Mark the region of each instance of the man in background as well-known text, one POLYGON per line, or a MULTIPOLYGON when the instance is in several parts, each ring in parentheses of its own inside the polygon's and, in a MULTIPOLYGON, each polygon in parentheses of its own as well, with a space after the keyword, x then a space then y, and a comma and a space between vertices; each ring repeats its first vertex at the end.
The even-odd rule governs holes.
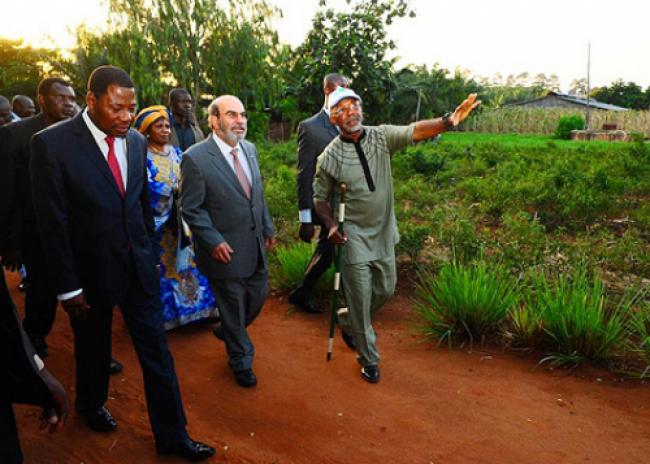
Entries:
POLYGON ((36 113, 36 109, 35 105, 33 101, 30 97, 23 95, 15 95, 12 99, 12 109, 15 114, 22 119, 28 118, 34 116, 36 113))
POLYGON ((0 95, 0 127, 1 127, 15 121, 16 120, 9 101, 6 97, 0 95))
MULTIPOLYGON (((310 243, 314 235, 314 225, 323 225, 313 210, 313 191, 312 186, 317 158, 323 150, 339 133, 335 125, 330 122, 328 103, 328 96, 338 87, 348 88, 349 83, 348 79, 340 74, 333 73, 325 76, 323 81, 324 103, 321 110, 309 118, 300 122, 297 129, 298 157, 298 170, 297 181, 299 216, 300 224, 299 236, 305 243, 310 243)), ((327 239, 327 228, 321 227, 316 247, 304 273, 303 278, 299 286, 292 291, 289 297, 289 302, 295 306, 309 313, 323 313, 325 309, 314 306, 312 298, 314 289, 319 279, 331 266, 333 258, 333 246, 327 239)), ((346 340, 347 344, 352 340, 346 340)))
POLYGON ((3 143, 0 147, 0 157, 4 160, 10 158, 15 170, 16 200, 8 225, 8 241, 3 256, 3 263, 8 270, 15 271, 24 263, 28 275, 30 284, 25 287, 25 316, 23 326, 39 356, 43 358, 48 357, 48 349, 45 339, 52 327, 58 302, 52 289, 47 270, 47 263, 43 258, 43 248, 38 231, 38 227, 34 210, 28 169, 30 157, 30 138, 37 132, 55 123, 73 116, 73 104, 76 95, 70 84, 61 78, 51 77, 41 81, 37 90, 41 112, 33 118, 28 118, 0 128, 3 143))
POLYGON ((173 121, 171 138, 170 143, 179 148, 184 152, 191 146, 196 143, 203 140, 205 137, 201 130, 195 122, 193 110, 193 100, 191 95, 187 89, 179 87, 172 89, 169 93, 169 107, 173 115, 173 121))

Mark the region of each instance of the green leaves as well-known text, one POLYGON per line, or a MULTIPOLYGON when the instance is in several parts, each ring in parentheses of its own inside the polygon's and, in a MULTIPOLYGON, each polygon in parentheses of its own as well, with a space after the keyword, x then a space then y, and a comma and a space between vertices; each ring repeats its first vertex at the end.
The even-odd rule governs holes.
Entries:
POLYGON ((386 58, 386 52, 394 48, 395 44, 386 37, 386 26, 395 19, 404 17, 409 13, 408 2, 387 0, 348 2, 350 6, 343 12, 337 12, 326 6, 326 2, 320 2, 320 9, 315 15, 312 21, 312 28, 304 42, 296 51, 296 58, 287 81, 296 83, 295 94, 300 96, 301 110, 310 112, 322 105, 322 79, 327 73, 338 72, 351 78, 351 86, 363 97, 365 117, 370 121, 382 122, 387 119, 394 89, 392 68, 394 61, 386 58))
POLYGON ((484 340, 486 336, 496 335, 500 326, 519 300, 518 285, 500 266, 489 267, 484 261, 468 265, 453 263, 443 267, 437 277, 427 272, 419 273, 416 291, 415 310, 422 320, 421 331, 429 337, 436 339, 441 343, 445 341, 451 346, 455 337, 484 340))

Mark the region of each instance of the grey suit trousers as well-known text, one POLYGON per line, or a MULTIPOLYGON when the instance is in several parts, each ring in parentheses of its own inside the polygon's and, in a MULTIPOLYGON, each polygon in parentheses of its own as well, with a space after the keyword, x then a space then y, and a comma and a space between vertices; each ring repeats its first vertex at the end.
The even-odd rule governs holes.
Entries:
POLYGON ((212 289, 215 295, 220 312, 221 324, 228 357, 228 363, 232 371, 236 372, 252 368, 255 351, 254 346, 247 332, 247 328, 258 316, 268 294, 268 272, 264 267, 260 257, 258 267, 252 276, 246 278, 216 279, 208 277, 212 289))

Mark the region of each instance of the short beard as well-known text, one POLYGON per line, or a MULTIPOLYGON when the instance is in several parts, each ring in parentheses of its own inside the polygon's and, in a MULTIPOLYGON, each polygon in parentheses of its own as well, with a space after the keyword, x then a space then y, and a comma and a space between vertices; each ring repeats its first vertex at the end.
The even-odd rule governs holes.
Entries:
POLYGON ((229 129, 226 129, 223 124, 219 120, 219 128, 223 135, 224 141, 226 141, 229 145, 234 146, 240 141, 244 139, 246 135, 246 130, 240 135, 235 133, 229 129))

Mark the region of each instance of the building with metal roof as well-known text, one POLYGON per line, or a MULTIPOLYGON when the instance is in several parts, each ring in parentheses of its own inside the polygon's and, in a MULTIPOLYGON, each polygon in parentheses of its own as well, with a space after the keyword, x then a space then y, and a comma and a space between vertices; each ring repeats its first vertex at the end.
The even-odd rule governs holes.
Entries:
POLYGON ((513 107, 517 106, 535 108, 564 108, 585 110, 587 106, 595 110, 610 111, 628 111, 628 109, 619 106, 600 102, 592 98, 588 99, 583 96, 574 95, 553 91, 549 91, 545 96, 530 100, 503 105, 503 107, 513 107))

